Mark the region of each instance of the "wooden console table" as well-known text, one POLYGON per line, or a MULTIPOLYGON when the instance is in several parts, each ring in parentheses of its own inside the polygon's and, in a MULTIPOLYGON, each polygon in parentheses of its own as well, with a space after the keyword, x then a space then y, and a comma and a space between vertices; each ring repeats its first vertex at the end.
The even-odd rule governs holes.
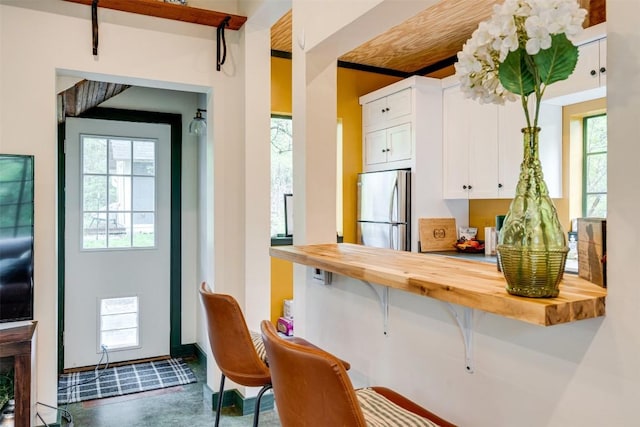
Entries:
POLYGON ((32 379, 31 372, 32 364, 33 338, 37 323, 35 321, 28 325, 13 328, 0 330, 0 357, 13 357, 14 361, 14 392, 16 405, 15 408, 15 426, 31 426, 31 389, 32 379))

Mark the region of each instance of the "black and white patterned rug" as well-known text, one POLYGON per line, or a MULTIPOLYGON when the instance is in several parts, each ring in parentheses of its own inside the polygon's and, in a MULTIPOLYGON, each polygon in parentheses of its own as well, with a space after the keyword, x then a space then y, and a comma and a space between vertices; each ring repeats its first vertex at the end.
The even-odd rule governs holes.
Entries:
POLYGON ((181 359, 169 359, 165 360, 141 363, 107 368, 106 370, 90 371, 62 374, 59 379, 58 388, 58 403, 63 404, 116 396, 169 387, 197 382, 196 376, 186 363, 181 359))

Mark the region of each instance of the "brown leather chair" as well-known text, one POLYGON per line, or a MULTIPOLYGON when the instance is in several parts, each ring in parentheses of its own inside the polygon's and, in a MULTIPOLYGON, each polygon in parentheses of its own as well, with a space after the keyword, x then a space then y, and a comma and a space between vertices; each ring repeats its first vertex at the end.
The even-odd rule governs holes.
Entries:
POLYGON ((321 349, 297 344, 281 338, 271 322, 264 320, 260 325, 272 376, 273 390, 280 420, 283 427, 319 426, 331 426, 364 427, 368 425, 400 425, 439 426, 454 427, 454 425, 388 388, 376 387, 354 390, 351 381, 339 359, 321 349))
POLYGON ((207 320, 209 341, 212 352, 218 366, 222 373, 216 411, 215 426, 219 426, 219 422, 223 399, 225 376, 238 384, 249 387, 261 387, 256 400, 253 425, 254 427, 258 425, 261 397, 271 386, 271 378, 269 369, 264 360, 260 356, 253 341, 242 312, 237 302, 232 296, 210 292, 204 281, 200 288, 200 294, 205 310, 207 320))

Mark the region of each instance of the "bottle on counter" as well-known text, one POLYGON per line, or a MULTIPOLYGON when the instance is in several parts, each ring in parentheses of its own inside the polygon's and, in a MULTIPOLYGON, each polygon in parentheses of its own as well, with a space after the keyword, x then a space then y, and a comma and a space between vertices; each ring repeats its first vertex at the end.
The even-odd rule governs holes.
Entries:
MULTIPOLYGON (((505 216, 506 215, 497 215, 496 218, 496 224, 495 228, 496 232, 496 248, 499 241, 499 234, 504 222, 505 216)), ((500 261, 500 257, 499 253, 496 252, 497 258, 496 256, 497 270, 501 271, 500 261)))

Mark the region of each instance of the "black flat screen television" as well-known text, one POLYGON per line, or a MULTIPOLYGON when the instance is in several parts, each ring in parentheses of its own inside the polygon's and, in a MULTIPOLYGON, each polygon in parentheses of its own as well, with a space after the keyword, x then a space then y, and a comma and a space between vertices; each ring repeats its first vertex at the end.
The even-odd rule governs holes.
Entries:
POLYGON ((10 155, 0 154, 0 322, 8 322, 33 319, 33 252, 34 230, 34 156, 22 155, 10 155))

